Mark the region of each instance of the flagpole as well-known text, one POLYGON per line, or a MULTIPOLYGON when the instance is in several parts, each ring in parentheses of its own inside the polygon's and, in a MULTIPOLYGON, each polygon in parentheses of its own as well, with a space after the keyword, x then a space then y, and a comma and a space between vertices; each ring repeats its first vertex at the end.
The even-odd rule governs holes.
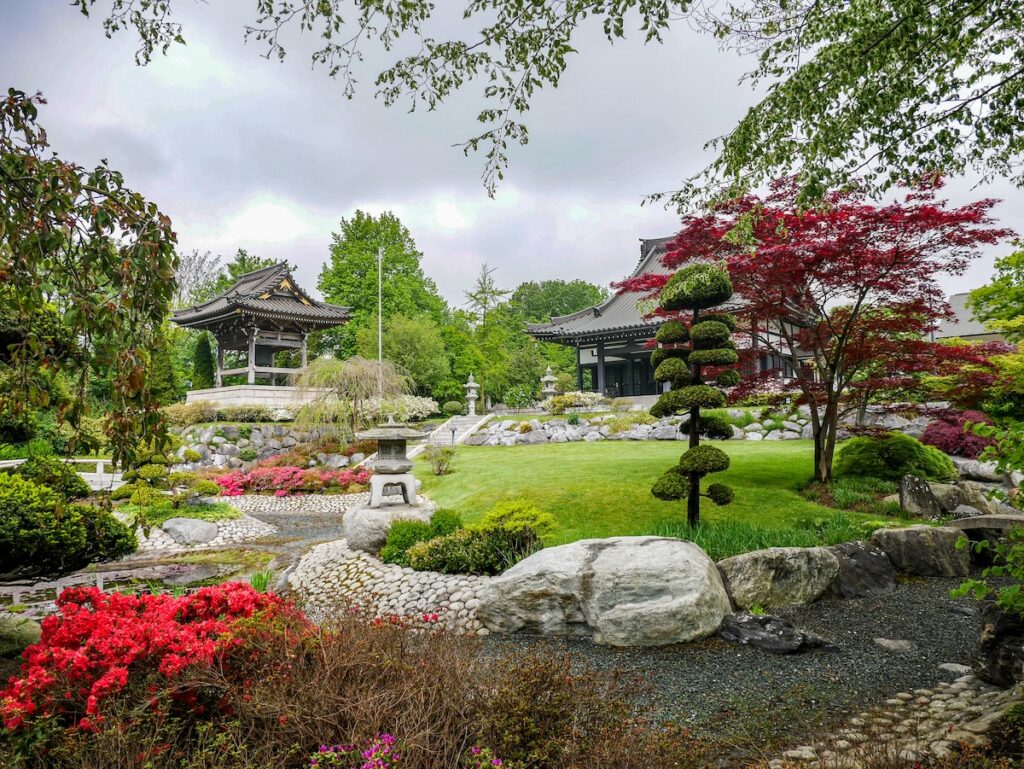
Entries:
POLYGON ((378 247, 377 259, 378 273, 378 385, 379 395, 383 400, 383 378, 382 355, 382 271, 383 245, 378 247))

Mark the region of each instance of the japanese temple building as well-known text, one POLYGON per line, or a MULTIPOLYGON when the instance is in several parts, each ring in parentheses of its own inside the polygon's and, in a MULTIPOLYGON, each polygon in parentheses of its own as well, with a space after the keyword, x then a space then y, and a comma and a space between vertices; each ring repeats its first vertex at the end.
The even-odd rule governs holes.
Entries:
MULTIPOLYGON (((571 314, 552 318, 548 323, 528 324, 528 333, 536 339, 575 347, 577 355, 577 388, 585 389, 585 374, 590 373, 589 389, 614 397, 652 395, 661 391, 661 386, 654 380, 649 358, 651 351, 647 346, 662 321, 643 317, 653 309, 650 302, 644 303, 638 294, 615 294, 603 303, 571 314)), ((641 258, 632 275, 667 273, 660 260, 671 237, 641 240, 641 258)))
MULTIPOLYGON (((527 332, 536 339, 574 347, 577 355, 577 389, 595 391, 611 397, 630 397, 654 395, 661 392, 662 386, 654 380, 650 359, 652 339, 662 320, 644 317, 655 308, 651 301, 644 301, 638 293, 615 294, 603 303, 571 314, 552 318, 550 322, 528 324, 527 332)), ((640 239, 640 259, 631 276, 669 273, 660 260, 674 236, 653 239, 640 239)), ((785 360, 764 352, 746 356, 740 372, 746 374, 764 370, 778 370, 783 377, 791 376, 791 368, 785 360)), ((752 345, 756 347, 756 340, 741 335, 736 344, 740 349, 752 345)))
MULTIPOLYGON (((348 309, 313 299, 295 284, 286 261, 243 275, 223 293, 201 304, 175 311, 171 318, 178 326, 211 332, 217 341, 216 368, 216 388, 223 388, 224 376, 244 375, 249 386, 263 382, 270 385, 283 384, 307 365, 307 336, 310 331, 342 325, 349 319, 348 309), (290 350, 299 350, 299 368, 275 366, 274 353, 290 350), (226 351, 245 352, 245 366, 224 369, 226 351)), ((229 401, 234 399, 226 397, 217 400, 229 401)), ((192 391, 206 394, 212 391, 192 391)))

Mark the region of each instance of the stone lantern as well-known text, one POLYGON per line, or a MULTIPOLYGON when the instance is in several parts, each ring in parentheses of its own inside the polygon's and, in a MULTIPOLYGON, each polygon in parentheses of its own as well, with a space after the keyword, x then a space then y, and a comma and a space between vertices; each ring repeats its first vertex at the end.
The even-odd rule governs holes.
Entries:
POLYGON ((369 504, 370 508, 381 507, 386 486, 397 486, 401 488, 403 498, 406 504, 415 506, 419 504, 416 492, 415 479, 411 471, 413 466, 412 460, 406 455, 407 441, 422 438, 422 433, 402 423, 395 423, 390 416, 388 422, 370 430, 358 433, 356 437, 361 440, 375 440, 378 444, 378 450, 373 465, 374 473, 370 479, 371 496, 369 504))
POLYGON ((464 386, 466 393, 467 406, 467 416, 476 416, 476 402, 478 398, 477 390, 481 387, 475 381, 474 376, 470 374, 467 382, 464 386))
POLYGON ((542 386, 542 394, 545 398, 553 396, 557 394, 555 384, 557 381, 557 377, 553 375, 551 367, 548 365, 545 375, 540 379, 542 386))

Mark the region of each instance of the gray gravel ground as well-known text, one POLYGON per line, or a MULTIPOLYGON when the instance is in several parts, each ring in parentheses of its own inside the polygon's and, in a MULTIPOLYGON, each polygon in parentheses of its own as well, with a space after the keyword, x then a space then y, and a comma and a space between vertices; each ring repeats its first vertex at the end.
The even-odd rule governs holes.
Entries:
POLYGON ((696 732, 739 743, 750 741, 763 745, 776 738, 792 740, 796 734, 842 720, 843 714, 883 700, 898 692, 926 688, 957 676, 937 668, 947 662, 966 664, 980 624, 975 603, 968 599, 951 599, 948 592, 960 579, 910 580, 885 597, 851 600, 824 599, 812 605, 777 611, 800 628, 818 634, 835 644, 835 651, 817 650, 794 656, 778 656, 712 638, 701 642, 654 649, 608 649, 583 640, 548 640, 524 636, 491 636, 485 641, 488 651, 506 651, 513 647, 552 645, 555 650, 568 650, 582 663, 599 670, 617 670, 640 677, 649 688, 653 704, 664 718, 693 727, 696 732), (917 648, 908 652, 890 652, 873 643, 876 637, 911 640, 917 648))

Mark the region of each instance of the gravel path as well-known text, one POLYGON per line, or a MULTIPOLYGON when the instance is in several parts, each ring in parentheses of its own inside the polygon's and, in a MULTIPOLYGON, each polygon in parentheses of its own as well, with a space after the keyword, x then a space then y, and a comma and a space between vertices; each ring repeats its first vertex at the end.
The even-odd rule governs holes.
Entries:
POLYGON ((938 669, 939 663, 965 663, 977 635, 979 622, 975 605, 969 599, 950 599, 949 592, 960 580, 932 579, 909 582, 887 596, 869 599, 820 601, 812 605, 777 611, 800 628, 820 635, 837 645, 834 651, 818 650, 795 656, 778 656, 712 638, 701 642, 654 649, 609 649, 578 640, 548 640, 523 636, 489 636, 485 642, 488 650, 507 651, 510 647, 535 646, 567 650, 581 661, 599 670, 617 670, 640 677, 650 690, 653 703, 666 718, 693 726, 696 731, 721 739, 743 742, 752 738, 762 745, 776 736, 794 740, 794 732, 841 720, 842 715, 889 698, 896 692, 934 686, 938 681, 951 681, 958 675, 938 669), (874 644, 877 637, 912 641, 916 648, 907 652, 890 652, 874 644))

